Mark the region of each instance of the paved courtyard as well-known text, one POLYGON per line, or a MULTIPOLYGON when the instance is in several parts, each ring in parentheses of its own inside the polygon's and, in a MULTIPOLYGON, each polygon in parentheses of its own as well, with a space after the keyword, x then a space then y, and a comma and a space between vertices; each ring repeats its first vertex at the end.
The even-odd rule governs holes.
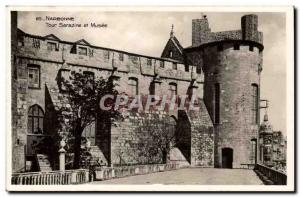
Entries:
POLYGON ((262 181, 258 177, 253 170, 241 169, 227 169, 205 168, 187 168, 171 171, 161 172, 143 175, 132 176, 128 177, 121 178, 102 181, 95 181, 90 184, 185 184, 216 185, 263 185, 262 181))

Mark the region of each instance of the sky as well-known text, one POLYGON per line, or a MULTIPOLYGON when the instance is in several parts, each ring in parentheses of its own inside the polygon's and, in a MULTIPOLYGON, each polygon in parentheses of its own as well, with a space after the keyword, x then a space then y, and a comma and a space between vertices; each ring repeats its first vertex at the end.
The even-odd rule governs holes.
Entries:
MULTIPOLYGON (((75 12, 18 12, 18 27, 27 33, 43 36, 50 34, 55 34, 59 39, 73 42, 82 39, 84 39, 93 45, 121 50, 151 56, 160 57, 164 47, 170 36, 171 25, 173 24, 175 35, 183 47, 191 46, 192 34, 192 19, 201 18, 201 12, 75 12), (45 22, 54 23, 58 22, 46 21, 37 21, 35 17, 40 17, 45 18, 45 16, 60 17, 74 17, 74 21, 64 22, 67 23, 89 24, 89 27, 48 27, 45 22), (103 24, 107 24, 107 27, 97 28, 90 26, 90 23, 103 24)), ((278 12, 274 13, 268 12, 253 13, 258 16, 258 30, 263 32, 264 41, 263 62, 263 70, 261 76, 261 99, 269 99, 268 116, 274 130, 280 130, 286 135, 286 59, 286 46, 287 42, 285 13, 278 12)), ((216 31, 236 30, 241 28, 240 17, 251 13, 231 12, 204 12, 207 16, 211 30, 216 31)), ((261 120, 265 112, 262 108, 261 113, 261 120)))

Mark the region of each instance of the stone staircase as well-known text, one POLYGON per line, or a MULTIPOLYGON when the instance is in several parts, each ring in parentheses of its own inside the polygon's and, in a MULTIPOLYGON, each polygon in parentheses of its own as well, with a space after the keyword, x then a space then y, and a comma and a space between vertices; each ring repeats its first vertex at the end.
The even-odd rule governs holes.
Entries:
POLYGON ((91 146, 89 151, 92 157, 91 164, 95 164, 93 165, 98 164, 99 166, 99 164, 104 166, 108 164, 107 160, 104 155, 103 153, 98 146, 91 146))
POLYGON ((48 156, 44 154, 37 154, 36 156, 37 160, 37 164, 38 164, 39 171, 44 172, 52 171, 52 168, 50 163, 49 160, 48 156))
POLYGON ((186 167, 190 166, 190 164, 179 149, 175 147, 170 150, 170 162, 172 163, 176 163, 180 166, 178 167, 186 167))

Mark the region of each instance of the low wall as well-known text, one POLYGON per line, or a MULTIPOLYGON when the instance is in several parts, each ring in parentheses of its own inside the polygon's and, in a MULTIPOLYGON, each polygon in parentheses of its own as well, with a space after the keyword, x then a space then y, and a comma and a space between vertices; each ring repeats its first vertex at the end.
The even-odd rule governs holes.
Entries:
POLYGON ((115 178, 119 178, 129 176, 146 174, 165 171, 174 170, 181 168, 182 167, 178 164, 173 163, 169 164, 161 164, 141 165, 132 166, 112 167, 96 168, 93 175, 93 179, 96 180, 106 180, 115 178))
POLYGON ((287 175, 284 173, 268 167, 260 164, 256 164, 254 169, 258 174, 263 181, 267 184, 282 185, 286 185, 287 183, 287 175))
POLYGON ((12 174, 11 183, 11 184, 16 185, 61 185, 80 184, 89 182, 89 171, 85 169, 80 169, 78 170, 54 171, 44 172, 38 172, 20 173, 16 173, 12 174))

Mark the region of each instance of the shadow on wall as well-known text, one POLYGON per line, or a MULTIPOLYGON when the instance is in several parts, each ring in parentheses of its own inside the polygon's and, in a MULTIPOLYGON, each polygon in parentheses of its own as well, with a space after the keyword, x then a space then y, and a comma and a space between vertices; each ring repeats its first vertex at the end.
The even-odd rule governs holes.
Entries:
POLYGON ((59 125, 58 116, 48 88, 46 84, 45 86, 45 106, 44 125, 44 129, 46 134, 51 136, 50 137, 48 143, 49 145, 49 143, 52 145, 48 146, 52 148, 43 151, 47 154, 49 158, 50 163, 54 170, 58 169, 58 149, 59 151, 58 144, 59 141, 58 136, 58 130, 60 123, 59 125))
POLYGON ((178 117, 176 135, 176 142, 177 146, 189 163, 191 163, 191 126, 187 113, 183 110, 179 110, 178 113, 178 117))

